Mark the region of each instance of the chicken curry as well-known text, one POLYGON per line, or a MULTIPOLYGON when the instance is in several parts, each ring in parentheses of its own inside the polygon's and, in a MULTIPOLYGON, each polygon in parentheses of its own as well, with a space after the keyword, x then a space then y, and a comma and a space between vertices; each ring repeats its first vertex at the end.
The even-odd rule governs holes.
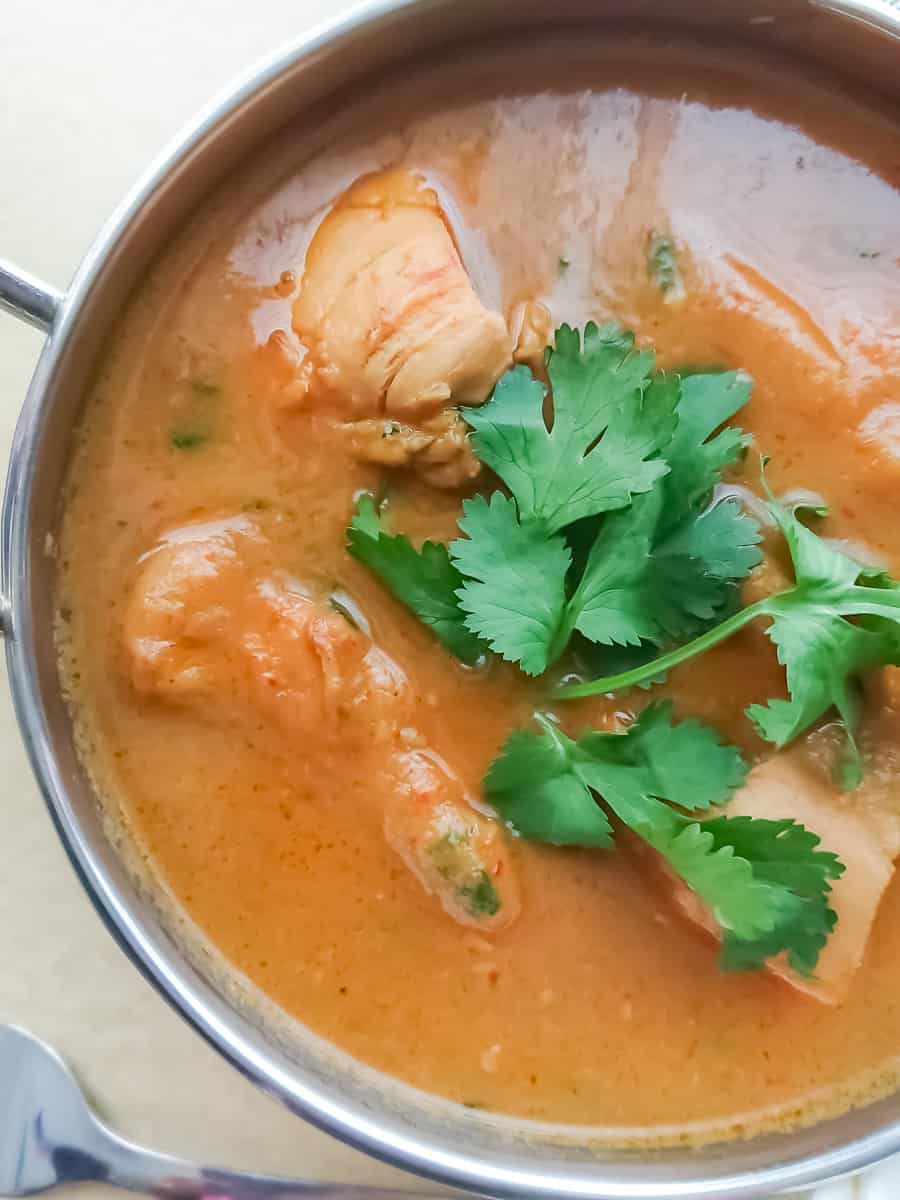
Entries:
POLYGON ((900 162, 895 124, 810 74, 729 51, 626 38, 614 43, 507 48, 413 75, 308 134, 289 130, 213 197, 138 288, 104 359, 77 436, 58 547, 60 667, 96 787, 158 879, 207 939, 281 1009, 369 1064, 460 1103, 541 1120, 615 1129, 618 1140, 708 1139, 819 1118, 896 1087, 900 1042, 900 558, 896 503, 900 480, 900 162))

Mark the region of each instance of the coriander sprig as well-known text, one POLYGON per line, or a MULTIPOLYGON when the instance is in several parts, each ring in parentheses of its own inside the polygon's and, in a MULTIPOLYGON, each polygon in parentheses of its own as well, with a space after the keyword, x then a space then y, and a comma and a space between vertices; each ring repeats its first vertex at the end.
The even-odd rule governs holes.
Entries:
POLYGON ((708 501, 723 470, 742 454, 749 440, 741 430, 723 425, 748 401, 752 382, 739 371, 686 376, 655 372, 652 352, 635 350, 633 336, 613 325, 588 324, 582 335, 564 324, 546 354, 552 401, 549 415, 547 389, 523 366, 504 374, 485 406, 466 410, 475 451, 506 487, 465 501, 459 525, 462 535, 444 548, 428 542, 418 551, 403 535, 374 531, 372 500, 362 499, 348 533, 348 549, 382 578, 396 597, 433 628, 449 650, 468 663, 488 648, 535 677, 559 659, 576 632, 596 644, 611 646, 661 645, 689 636, 718 618, 740 581, 759 560, 757 523, 731 499, 711 508, 708 501))
POLYGON ((484 796, 513 830, 526 839, 562 846, 609 848, 614 836, 607 809, 660 855, 674 874, 707 905, 723 933, 722 965, 727 969, 752 969, 784 951, 797 972, 810 975, 837 917, 827 904, 831 882, 845 869, 834 855, 819 848, 819 838, 796 822, 708 814, 710 809, 725 804, 746 776, 747 767, 736 748, 722 745, 710 727, 692 719, 673 725, 669 703, 648 706, 634 724, 619 732, 589 732, 573 740, 546 718, 539 718, 540 733, 520 730, 511 735, 484 780, 484 796))
MULTIPOLYGON (((900 585, 831 548, 770 497, 772 511, 791 549, 796 586, 720 619, 736 599, 736 586, 761 559, 759 526, 733 499, 711 503, 715 484, 745 450, 750 439, 728 422, 749 399, 751 383, 741 372, 658 374, 651 353, 635 351, 632 335, 590 324, 582 336, 563 325, 546 357, 551 393, 522 366, 506 373, 483 408, 466 410, 475 451, 503 485, 464 502, 459 537, 447 545, 425 542, 420 548, 389 530, 371 497, 361 496, 348 535, 348 548, 463 662, 474 663, 490 650, 538 676, 560 657, 576 634, 615 653, 645 656, 640 667, 557 690, 562 700, 656 682, 662 674, 764 616, 786 672, 790 698, 750 707, 749 714, 764 737, 782 746, 835 705, 848 726, 847 778, 859 775, 857 677, 865 668, 900 659, 900 585), (646 650, 693 639, 655 658, 646 650)), ((484 796, 515 834, 552 845, 605 849, 614 844, 612 814, 659 854, 673 874, 704 902, 723 932, 722 964, 728 969, 753 968, 782 953, 798 973, 811 974, 837 917, 828 905, 830 884, 844 869, 835 856, 820 849, 817 836, 795 822, 724 816, 719 811, 747 774, 740 754, 699 721, 673 725, 669 706, 651 704, 629 729, 570 738, 549 718, 539 716, 540 733, 520 729, 511 735, 484 780, 484 796)))
POLYGON ((396 597, 426 625, 452 654, 468 665, 474 665, 484 656, 485 648, 476 635, 466 627, 455 594, 463 580, 450 560, 445 544, 426 541, 418 551, 404 535, 392 534, 386 527, 378 508, 370 495, 363 494, 358 498, 357 508, 347 533, 347 548, 350 554, 373 571, 396 597))
POLYGON ((835 707, 844 723, 847 743, 842 773, 845 784, 853 787, 861 778, 861 759, 855 736, 861 712, 859 678, 865 671, 884 665, 900 665, 900 584, 881 571, 855 560, 821 538, 803 524, 796 513, 769 497, 768 506, 788 545, 796 578, 792 587, 747 606, 693 640, 635 669, 557 689, 559 699, 572 699, 618 691, 647 681, 714 647, 761 617, 769 620, 766 633, 777 648, 778 660, 786 669, 789 698, 751 705, 746 712, 762 737, 781 749, 835 707))
POLYGON ((450 555, 464 577, 459 596, 467 627, 484 639, 496 653, 537 676, 560 657, 575 632, 602 645, 660 644, 691 634, 719 615, 735 585, 759 560, 757 524, 732 501, 707 511, 707 502, 724 469, 742 453, 749 439, 737 428, 715 431, 748 401, 750 378, 736 371, 682 378, 653 371, 653 354, 634 351, 634 338, 615 327, 590 324, 582 336, 562 325, 546 355, 553 404, 549 422, 545 386, 521 366, 503 376, 487 405, 466 412, 476 453, 499 476, 512 495, 466 501, 460 527, 465 537, 450 543, 450 555))

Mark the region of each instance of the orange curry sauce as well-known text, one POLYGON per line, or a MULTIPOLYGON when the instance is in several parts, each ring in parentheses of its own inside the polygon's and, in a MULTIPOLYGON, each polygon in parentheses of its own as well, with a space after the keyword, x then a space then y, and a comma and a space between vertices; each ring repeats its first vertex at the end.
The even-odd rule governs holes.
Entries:
MULTIPOLYGON (((635 1127, 742 1121, 748 1128, 822 1104, 845 1107, 900 1056, 900 882, 889 889, 848 999, 837 1008, 818 1004, 764 973, 721 975, 714 941, 677 915, 646 864, 625 850, 591 853, 511 843, 522 913, 507 929, 480 931, 453 921, 382 835, 389 777, 372 770, 369 732, 356 721, 352 753, 327 712, 297 728, 274 721, 265 705, 220 685, 191 703, 138 690, 124 648, 125 617, 144 557, 161 536, 193 522, 241 517, 258 532, 253 561, 323 597, 338 588, 366 618, 375 643, 405 674, 417 737, 477 796, 483 772, 512 728, 527 722, 542 693, 510 666, 464 669, 343 548, 357 491, 388 486, 395 525, 417 538, 452 536, 461 492, 361 461, 324 412, 292 400, 292 315, 310 238, 335 199, 359 174, 398 164, 422 172, 436 191, 481 300, 510 321, 522 302, 542 300, 557 323, 615 318, 657 349, 662 366, 711 363, 746 368, 756 388, 739 421, 772 458, 772 487, 815 489, 832 505, 823 531, 865 545, 900 573, 900 136, 878 113, 782 64, 667 44, 607 42, 502 52, 414 76, 315 132, 288 132, 220 190, 149 272, 110 343, 78 433, 60 539, 61 663, 101 793, 203 935, 283 1009, 361 1059, 421 1087, 469 1104, 543 1120, 635 1127), (667 229, 681 247, 684 296, 672 302, 647 278, 647 234, 667 229)), ((769 754, 741 713, 746 703, 784 694, 783 673, 761 631, 751 630, 676 672, 667 687, 680 713, 704 717, 753 758, 769 754)), ((898 720, 888 703, 865 727, 873 762, 867 785, 849 801, 900 813, 898 720)), ((607 721, 616 707, 602 700, 558 709, 573 729, 607 721)), ((240 603, 226 578, 220 598, 226 626, 240 603)))

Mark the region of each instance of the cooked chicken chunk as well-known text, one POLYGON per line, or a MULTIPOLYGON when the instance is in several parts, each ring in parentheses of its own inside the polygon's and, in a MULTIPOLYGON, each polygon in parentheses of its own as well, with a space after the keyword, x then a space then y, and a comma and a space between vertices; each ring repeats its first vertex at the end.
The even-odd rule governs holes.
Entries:
POLYGON ((211 705, 216 712, 235 709, 240 716, 251 706, 285 727, 316 737, 329 730, 341 735, 354 711, 365 711, 367 732, 393 728, 406 701, 406 681, 396 665, 343 617, 312 597, 299 582, 283 572, 261 569, 265 540, 250 520, 237 517, 227 521, 189 526, 174 533, 146 558, 126 615, 126 641, 135 688, 175 702, 211 705))
POLYGON ((260 535, 251 521, 241 516, 228 520, 192 525, 173 532, 141 560, 141 571, 125 614, 125 645, 132 682, 140 694, 157 694, 172 702, 191 702, 208 696, 238 693, 243 676, 238 648, 232 644, 234 594, 241 591, 246 572, 237 550, 240 542, 254 544, 260 535))
MULTIPOLYGON (((834 1005, 842 1002, 861 963, 879 905, 894 872, 894 860, 900 852, 900 823, 895 814, 867 803, 864 795, 840 793, 805 764, 797 752, 782 752, 754 769, 728 806, 727 815, 772 819, 792 818, 820 836, 822 848, 837 853, 847 869, 832 885, 830 904, 839 919, 820 957, 814 979, 800 976, 781 958, 770 961, 768 968, 790 985, 824 1003, 834 1005)), ((676 901, 689 918, 717 935, 721 931, 709 910, 684 885, 676 885, 676 901)))
POLYGON ((370 756, 371 769, 391 781, 385 792, 384 829, 388 841, 427 890, 454 919, 491 931, 505 927, 519 912, 518 894, 505 836, 499 826, 473 809, 463 784, 435 752, 408 748, 423 741, 409 724, 413 706, 405 673, 363 631, 310 593, 296 579, 267 565, 267 542, 252 520, 239 518, 188 526, 169 535, 144 558, 125 617, 125 648, 135 689, 171 703, 194 706, 210 719, 245 719, 255 712, 301 738, 307 751, 337 742, 346 752, 370 756))
POLYGON ((542 302, 528 301, 522 308, 519 328, 514 351, 515 362, 527 365, 536 376, 546 379, 545 353, 547 346, 553 342, 553 318, 548 308, 542 302))
POLYGON ((301 367, 301 392, 333 404, 348 423, 357 455, 371 461, 413 467, 438 486, 454 487, 477 475, 478 465, 469 448, 456 407, 485 403, 501 373, 512 363, 512 342, 502 317, 484 306, 473 288, 436 195, 416 173, 394 169, 361 178, 344 194, 320 225, 308 249, 300 292, 293 309, 293 327, 308 351, 301 367))
POLYGON ((461 782, 441 758, 429 751, 412 751, 394 756, 390 769, 398 784, 397 797, 385 819, 386 838, 429 893, 437 895, 446 912, 458 921, 488 930, 502 929, 517 917, 520 905, 515 875, 512 870, 505 838, 497 824, 475 811, 461 782))

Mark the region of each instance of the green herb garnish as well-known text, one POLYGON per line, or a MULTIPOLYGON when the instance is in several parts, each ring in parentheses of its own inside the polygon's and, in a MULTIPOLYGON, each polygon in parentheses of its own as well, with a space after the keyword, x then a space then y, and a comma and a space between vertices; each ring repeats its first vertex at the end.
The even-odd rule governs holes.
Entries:
POLYGON ((566 736, 550 721, 541 717, 542 733, 515 731, 490 769, 484 782, 485 797, 515 832, 528 839, 559 845, 604 848, 612 845, 613 833, 607 809, 662 856, 670 868, 708 906, 723 931, 722 965, 727 969, 749 969, 784 951, 797 972, 810 974, 836 918, 828 903, 830 884, 844 869, 834 855, 817 849, 820 840, 797 822, 720 816, 699 820, 681 810, 697 814, 724 803, 744 780, 747 767, 736 749, 722 745, 709 727, 691 719, 673 726, 670 705, 651 705, 631 727, 620 733, 588 732, 576 740, 566 736))
POLYGON ((802 523, 795 513, 769 497, 768 505, 788 544, 795 575, 795 586, 743 608, 691 642, 633 670, 560 689, 560 698, 575 698, 615 691, 640 683, 709 649, 760 617, 770 620, 766 632, 777 648, 779 662, 785 665, 790 699, 751 705, 746 712, 763 738, 782 748, 833 708, 837 710, 846 729, 847 746, 842 775, 845 783, 859 782, 862 765, 855 735, 861 712, 859 675, 883 665, 900 665, 900 584, 878 569, 864 565, 824 541, 802 523))
POLYGON ((492 881, 486 871, 482 870, 476 880, 463 886, 459 893, 471 914, 475 916, 494 916, 499 911, 501 906, 500 899, 492 881))
POLYGON ((469 914, 476 917, 493 916, 501 909, 500 897, 489 874, 478 863, 478 859, 473 855, 468 834, 464 827, 447 832, 430 845, 429 853, 440 876, 454 888, 457 898, 469 914))
POLYGON ((670 236, 654 232, 650 234, 647 243, 647 269, 649 277, 665 298, 682 289, 682 285, 675 242, 670 236))
POLYGON ((526 367, 515 367, 501 378, 488 404, 467 410, 463 414, 473 430, 472 444, 480 460, 497 474, 515 498, 520 521, 537 523, 548 536, 579 519, 626 506, 634 495, 648 491, 667 468, 654 455, 670 438, 675 425, 675 393, 664 377, 652 378, 653 354, 634 351, 634 338, 611 325, 600 328, 590 322, 582 339, 577 331, 565 325, 557 329, 554 347, 547 351, 547 370, 552 389, 552 422, 548 425, 544 417, 545 387, 526 367))
POLYGON ((653 372, 653 354, 635 350, 633 337, 612 326, 587 325, 583 339, 567 325, 560 328, 546 361, 552 389, 552 420, 546 420, 546 387, 523 366, 506 373, 483 408, 466 410, 476 452, 510 490, 466 500, 459 526, 463 536, 449 544, 450 571, 443 546, 416 551, 402 538, 392 539, 391 567, 375 549, 359 513, 349 534, 350 550, 380 575, 398 598, 435 628, 448 647, 466 661, 484 644, 531 675, 539 675, 560 657, 576 632, 603 645, 661 644, 690 634, 721 615, 738 581, 759 561, 757 525, 732 500, 708 510, 708 499, 723 469, 741 455, 748 440, 738 429, 715 430, 747 401, 750 381, 735 371, 681 378, 653 372), (428 575, 426 606, 420 596, 423 572, 428 575), (472 635, 458 651, 460 626, 472 635))
POLYGON ((748 438, 733 427, 712 436, 749 398, 750 381, 735 371, 687 378, 652 373, 653 355, 634 352, 631 336, 588 325, 582 351, 576 332, 562 326, 555 349, 548 352, 548 371, 553 388, 553 424, 547 429, 544 388, 522 367, 503 376, 490 402, 466 416, 475 429, 472 442, 480 458, 493 468, 512 492, 465 502, 459 528, 467 536, 450 544, 450 555, 465 579, 458 594, 468 627, 530 675, 540 674, 559 658, 576 630, 593 642, 609 645, 657 644, 693 633, 720 614, 739 580, 759 561, 757 524, 732 500, 710 509, 706 504, 722 470, 742 454, 748 438))
POLYGON ((347 535, 347 547, 350 554, 372 570, 398 599, 427 625, 450 652, 467 664, 474 665, 484 656, 485 648, 476 636, 466 627, 455 594, 463 582, 444 544, 427 541, 417 550, 406 536, 389 533, 371 496, 361 495, 347 535))
POLYGON ((206 378, 200 377, 191 380, 178 405, 178 422, 169 434, 170 445, 177 450, 192 450, 200 448, 208 443, 216 426, 221 390, 219 385, 206 378))
POLYGON ((668 468, 657 452, 671 438, 675 425, 675 391, 664 377, 651 378, 653 355, 634 351, 632 338, 613 327, 586 326, 583 343, 577 332, 564 325, 557 333, 555 347, 547 352, 547 368, 553 391, 552 423, 545 419, 546 387, 521 366, 502 376, 490 401, 481 409, 467 412, 475 451, 509 488, 511 497, 497 491, 489 500, 479 496, 464 503, 460 529, 466 537, 452 542, 449 554, 465 579, 458 593, 467 626, 503 657, 520 664, 527 674, 541 674, 563 651, 575 626, 567 617, 566 582, 573 556, 562 530, 576 522, 627 506, 636 494, 649 491, 668 468))
POLYGON ((738 459, 748 440, 739 429, 727 428, 713 437, 715 430, 748 401, 751 382, 734 372, 690 377, 681 381, 675 433, 661 454, 669 471, 647 495, 636 497, 630 507, 607 517, 587 559, 583 574, 568 607, 568 621, 592 642, 631 646, 687 637, 716 617, 730 597, 734 585, 760 561, 758 526, 732 499, 711 507, 706 504, 723 469, 738 459))
POLYGON ((564 647, 561 638, 566 607, 565 581, 572 553, 561 535, 546 535, 539 524, 520 521, 515 501, 498 490, 487 500, 480 495, 465 503, 460 525, 466 537, 450 544, 450 557, 459 574, 458 603, 465 626, 505 658, 518 663, 527 674, 540 675, 564 647))
MULTIPOLYGON (((668 375, 654 370, 654 357, 616 327, 589 324, 582 335, 562 325, 546 355, 550 391, 523 366, 504 374, 485 406, 465 410, 474 450, 503 486, 464 501, 459 537, 446 546, 427 542, 418 550, 404 535, 389 533, 372 498, 362 497, 348 533, 348 548, 461 659, 474 663, 487 648, 538 676, 570 648, 570 665, 606 671, 605 677, 557 689, 562 700, 653 684, 672 668, 762 616, 786 670, 790 699, 751 706, 748 713, 764 737, 781 747, 836 706, 849 732, 843 779, 858 780, 861 769, 854 733, 859 716, 857 676, 874 665, 900 661, 900 585, 832 548, 770 496, 770 509, 792 552, 796 586, 736 612, 737 585, 761 559, 759 527, 734 499, 713 500, 722 472, 743 457, 750 438, 728 423, 749 399, 752 383, 743 373, 713 368, 668 375)), ((827 894, 844 867, 796 822, 724 816, 717 810, 743 782, 747 769, 739 753, 697 720, 673 725, 669 706, 651 705, 632 727, 618 734, 588 732, 574 740, 543 716, 541 732, 515 731, 485 777, 484 796, 519 836, 556 845, 603 849, 613 845, 612 814, 646 842, 708 907, 723 931, 723 966, 749 969, 782 952, 797 972, 811 973, 835 920, 827 894)), ((456 873, 459 850, 439 841, 433 849, 439 869, 453 870, 457 892, 472 912, 491 913, 498 898, 490 878, 456 873)))
POLYGON ((196 449, 206 444, 208 440, 208 434, 194 430, 174 430, 170 436, 170 442, 173 448, 181 450, 189 450, 196 449))

